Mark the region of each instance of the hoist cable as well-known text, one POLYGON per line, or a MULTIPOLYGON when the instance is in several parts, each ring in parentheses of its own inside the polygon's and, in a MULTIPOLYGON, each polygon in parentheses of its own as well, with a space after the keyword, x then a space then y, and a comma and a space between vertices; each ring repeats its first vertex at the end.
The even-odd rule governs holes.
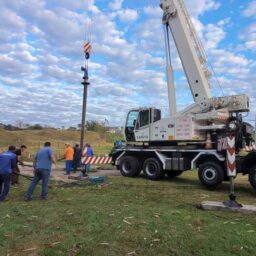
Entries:
MULTIPOLYGON (((86 0, 85 3, 85 15, 86 13, 85 22, 85 33, 84 40, 85 42, 89 42, 91 45, 91 39, 92 29, 91 31, 92 25, 92 0, 86 0)), ((88 72, 88 60, 89 59, 85 58, 85 67, 87 70, 88 72)))
POLYGON ((216 74, 213 68, 213 67, 210 62, 208 63, 210 67, 213 74, 214 79, 215 78, 218 85, 221 91, 222 95, 223 96, 224 96, 224 92, 220 82, 219 79, 218 79, 216 74))

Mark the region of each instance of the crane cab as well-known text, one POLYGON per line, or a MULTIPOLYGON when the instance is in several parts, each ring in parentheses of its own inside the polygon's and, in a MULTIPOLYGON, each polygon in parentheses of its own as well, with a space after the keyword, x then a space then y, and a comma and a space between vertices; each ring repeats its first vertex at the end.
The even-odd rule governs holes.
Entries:
POLYGON ((125 130, 125 137, 127 142, 149 141, 150 141, 151 128, 151 124, 160 120, 161 118, 161 110, 154 108, 140 108, 138 109, 133 109, 129 111, 126 119, 125 130))

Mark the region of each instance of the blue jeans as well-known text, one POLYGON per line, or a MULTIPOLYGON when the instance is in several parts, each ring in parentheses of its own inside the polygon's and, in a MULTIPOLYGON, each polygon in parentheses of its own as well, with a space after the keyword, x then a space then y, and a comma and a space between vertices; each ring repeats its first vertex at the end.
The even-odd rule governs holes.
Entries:
POLYGON ((85 173, 91 172, 90 171, 91 164, 85 164, 85 170, 84 168, 85 173))
POLYGON ((8 194, 10 189, 10 180, 11 174, 0 174, 0 201, 3 201, 8 194))
POLYGON ((35 188, 39 181, 42 180, 41 198, 47 198, 48 192, 48 185, 50 174, 50 170, 44 169, 37 169, 36 168, 34 177, 27 192, 27 198, 31 198, 35 188))
POLYGON ((66 173, 69 174, 70 174, 70 173, 72 169, 72 162, 74 161, 70 160, 66 160, 65 165, 66 173))

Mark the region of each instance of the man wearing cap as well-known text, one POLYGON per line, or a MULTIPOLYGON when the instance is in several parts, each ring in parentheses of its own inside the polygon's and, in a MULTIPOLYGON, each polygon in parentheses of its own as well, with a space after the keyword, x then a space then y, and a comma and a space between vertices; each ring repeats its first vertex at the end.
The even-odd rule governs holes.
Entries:
POLYGON ((69 175, 72 169, 72 165, 74 153, 74 150, 69 143, 67 143, 65 144, 66 148, 64 152, 64 158, 66 162, 65 163, 66 175, 69 175))

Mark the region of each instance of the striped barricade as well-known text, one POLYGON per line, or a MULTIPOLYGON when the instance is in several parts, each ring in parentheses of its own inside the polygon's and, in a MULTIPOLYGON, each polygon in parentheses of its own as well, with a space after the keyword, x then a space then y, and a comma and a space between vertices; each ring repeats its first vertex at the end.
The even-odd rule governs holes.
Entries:
POLYGON ((107 156, 94 156, 92 157, 83 157, 82 160, 82 164, 98 164, 96 165, 103 164, 111 164, 112 160, 112 158, 107 156))
POLYGON ((235 138, 234 136, 231 136, 227 137, 227 175, 230 177, 235 177, 236 175, 236 160, 235 143, 235 138))

